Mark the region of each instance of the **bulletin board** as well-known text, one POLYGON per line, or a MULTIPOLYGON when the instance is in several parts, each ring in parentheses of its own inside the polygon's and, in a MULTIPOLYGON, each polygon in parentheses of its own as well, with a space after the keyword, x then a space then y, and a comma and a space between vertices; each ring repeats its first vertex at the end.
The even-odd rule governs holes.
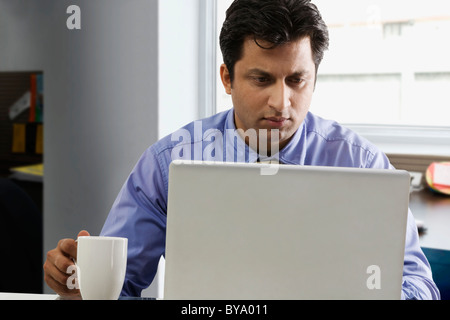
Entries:
POLYGON ((22 166, 42 163, 44 150, 43 142, 44 124, 44 76, 42 71, 28 71, 24 72, 0 72, 0 176, 8 176, 12 167, 22 166))

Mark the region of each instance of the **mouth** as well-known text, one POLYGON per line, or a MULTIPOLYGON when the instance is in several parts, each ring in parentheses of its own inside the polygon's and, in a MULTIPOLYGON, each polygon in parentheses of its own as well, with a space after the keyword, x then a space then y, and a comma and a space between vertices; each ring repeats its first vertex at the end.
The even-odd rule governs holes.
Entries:
POLYGON ((271 127, 274 128, 280 128, 282 127, 287 123, 288 119, 283 117, 267 117, 265 118, 262 119, 271 127))

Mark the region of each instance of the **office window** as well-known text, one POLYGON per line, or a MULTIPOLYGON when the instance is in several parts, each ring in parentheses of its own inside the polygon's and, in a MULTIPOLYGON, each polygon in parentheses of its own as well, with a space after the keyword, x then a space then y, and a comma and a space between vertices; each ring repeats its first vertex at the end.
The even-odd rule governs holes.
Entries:
MULTIPOLYGON (((401 126, 425 126, 450 130, 450 47, 447 40, 450 34, 450 2, 445 0, 429 0, 425 1, 413 0, 312 0, 318 7, 329 28, 330 38, 330 46, 320 67, 311 111, 323 117, 337 120, 343 124, 401 126)), ((219 79, 217 83, 216 112, 228 109, 232 106, 230 97, 225 93, 219 79)), ((224 19, 226 9, 233 0, 217 0, 217 37, 224 19)), ((217 68, 223 62, 219 47, 217 53, 217 68)))

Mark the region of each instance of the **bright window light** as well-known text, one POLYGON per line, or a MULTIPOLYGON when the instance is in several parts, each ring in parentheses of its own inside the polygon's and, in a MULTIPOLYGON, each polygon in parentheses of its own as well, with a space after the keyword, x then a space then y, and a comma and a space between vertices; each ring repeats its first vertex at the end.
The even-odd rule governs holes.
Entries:
MULTIPOLYGON (((447 40, 450 34, 450 1, 442 0, 317 0, 313 1, 318 7, 329 28, 330 38, 330 48, 326 52, 319 70, 316 88, 311 108, 312 112, 323 117, 333 119, 345 124, 411 126, 450 127, 450 47, 447 40)), ((231 99, 225 93, 220 80, 217 80, 216 112, 232 108, 231 99)), ((217 38, 224 20, 226 8, 231 4, 232 0, 217 0, 217 38)), ((222 62, 221 51, 217 48, 217 69, 222 62)))

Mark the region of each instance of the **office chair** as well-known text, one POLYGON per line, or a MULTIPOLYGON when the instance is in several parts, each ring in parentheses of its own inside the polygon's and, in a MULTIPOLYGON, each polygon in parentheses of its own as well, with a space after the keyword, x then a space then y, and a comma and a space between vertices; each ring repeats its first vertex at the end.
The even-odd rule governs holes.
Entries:
POLYGON ((422 248, 422 249, 428 260, 430 264, 433 274, 433 279, 437 286, 440 291, 442 301, 443 300, 450 300, 450 276, 449 278, 450 270, 450 251, 428 248, 422 248))
POLYGON ((0 292, 35 293, 42 293, 42 224, 42 219, 41 214, 38 208, 25 191, 9 179, 0 178, 0 254, 1 258, 0 269, 0 292))

